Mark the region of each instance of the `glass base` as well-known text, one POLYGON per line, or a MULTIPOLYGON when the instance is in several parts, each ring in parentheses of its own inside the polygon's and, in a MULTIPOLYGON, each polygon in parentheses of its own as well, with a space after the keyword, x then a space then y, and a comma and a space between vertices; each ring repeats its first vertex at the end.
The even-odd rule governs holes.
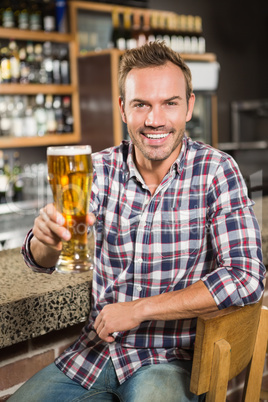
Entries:
POLYGON ((85 260, 81 261, 77 260, 67 260, 67 261, 60 258, 59 259, 55 267, 56 271, 56 272, 63 273, 80 273, 87 272, 93 269, 93 264, 91 260, 91 259, 85 261, 85 260))

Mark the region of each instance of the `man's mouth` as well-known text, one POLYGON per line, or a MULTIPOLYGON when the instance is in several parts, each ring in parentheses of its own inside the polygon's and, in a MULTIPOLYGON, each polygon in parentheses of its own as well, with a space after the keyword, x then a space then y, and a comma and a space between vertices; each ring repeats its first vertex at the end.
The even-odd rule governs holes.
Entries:
POLYGON ((169 133, 155 134, 149 134, 143 133, 144 136, 150 139, 161 139, 166 137, 171 133, 167 132, 169 133))

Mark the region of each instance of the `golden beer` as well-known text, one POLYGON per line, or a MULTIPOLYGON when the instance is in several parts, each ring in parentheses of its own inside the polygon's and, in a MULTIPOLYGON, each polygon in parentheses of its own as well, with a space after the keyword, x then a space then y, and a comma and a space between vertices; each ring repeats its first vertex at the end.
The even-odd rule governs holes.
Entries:
POLYGON ((56 266, 57 272, 81 272, 88 271, 92 266, 92 260, 88 246, 86 216, 88 212, 93 174, 93 169, 91 155, 91 146, 60 146, 58 147, 51 147, 47 148, 48 179, 51 187, 56 208, 65 218, 65 227, 71 232, 71 240, 62 242, 62 250, 56 266))

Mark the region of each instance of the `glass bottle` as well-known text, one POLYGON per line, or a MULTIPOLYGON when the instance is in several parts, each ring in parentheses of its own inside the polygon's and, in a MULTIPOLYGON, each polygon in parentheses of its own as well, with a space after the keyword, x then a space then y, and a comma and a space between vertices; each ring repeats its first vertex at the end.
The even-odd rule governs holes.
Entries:
POLYGON ((18 49, 17 42, 14 40, 10 40, 9 44, 10 58, 10 68, 11 82, 14 83, 18 83, 20 80, 20 62, 18 49))
POLYGON ((13 164, 12 173, 13 193, 13 201, 17 202, 18 201, 22 201, 23 199, 23 189, 24 185, 22 177, 22 169, 20 161, 20 156, 19 152, 15 151, 13 155, 13 164))
POLYGON ((44 95, 42 94, 37 94, 35 100, 36 105, 34 111, 34 115, 36 120, 37 128, 37 135, 39 136, 43 136, 46 134, 47 130, 47 117, 44 105, 44 95))

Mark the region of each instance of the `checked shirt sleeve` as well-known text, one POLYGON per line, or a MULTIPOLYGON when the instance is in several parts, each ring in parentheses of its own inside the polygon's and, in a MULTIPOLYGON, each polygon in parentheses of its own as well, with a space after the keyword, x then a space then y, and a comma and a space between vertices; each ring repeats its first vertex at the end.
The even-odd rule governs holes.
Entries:
POLYGON ((261 298, 263 291, 263 281, 266 271, 262 261, 261 240, 261 236, 258 224, 252 208, 253 202, 248 198, 245 184, 241 174, 236 164, 232 158, 223 158, 217 169, 216 174, 210 186, 208 194, 208 206, 210 227, 209 228, 213 250, 217 263, 217 267, 214 271, 202 278, 203 281, 211 293, 220 310, 233 305, 242 306, 256 302, 261 298))

